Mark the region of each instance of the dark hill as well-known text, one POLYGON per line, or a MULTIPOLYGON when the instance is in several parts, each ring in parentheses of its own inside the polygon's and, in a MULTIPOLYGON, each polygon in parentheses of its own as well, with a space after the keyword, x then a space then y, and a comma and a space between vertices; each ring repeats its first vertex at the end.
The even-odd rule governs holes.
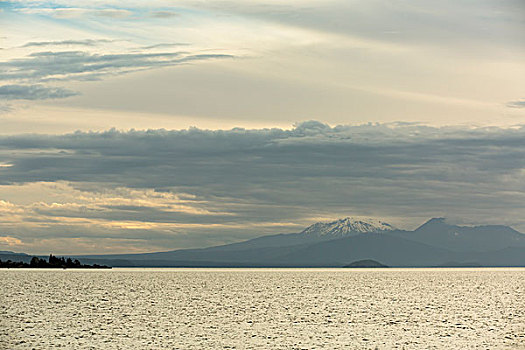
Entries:
POLYGON ((384 265, 377 261, 369 259, 365 259, 367 260, 361 260, 355 261, 343 267, 348 268, 385 268, 389 266, 385 265, 384 265))

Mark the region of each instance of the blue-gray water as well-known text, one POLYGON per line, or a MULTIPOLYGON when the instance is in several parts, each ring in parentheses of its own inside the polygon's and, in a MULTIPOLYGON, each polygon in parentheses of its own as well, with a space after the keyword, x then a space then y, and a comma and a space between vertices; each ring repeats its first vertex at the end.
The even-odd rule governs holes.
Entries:
POLYGON ((141 269, 85 270, 0 270, 0 349, 321 349, 472 349, 525 348, 525 268, 502 269, 141 269))

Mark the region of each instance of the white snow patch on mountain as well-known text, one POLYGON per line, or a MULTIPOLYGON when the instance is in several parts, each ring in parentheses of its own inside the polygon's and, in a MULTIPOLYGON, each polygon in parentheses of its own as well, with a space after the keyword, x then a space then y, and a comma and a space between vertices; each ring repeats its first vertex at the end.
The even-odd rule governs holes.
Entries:
POLYGON ((370 218, 362 219, 364 218, 356 218, 349 217, 326 223, 321 222, 317 223, 310 226, 300 233, 307 235, 324 236, 344 236, 352 234, 369 233, 378 233, 395 230, 396 228, 389 224, 379 220, 370 218))

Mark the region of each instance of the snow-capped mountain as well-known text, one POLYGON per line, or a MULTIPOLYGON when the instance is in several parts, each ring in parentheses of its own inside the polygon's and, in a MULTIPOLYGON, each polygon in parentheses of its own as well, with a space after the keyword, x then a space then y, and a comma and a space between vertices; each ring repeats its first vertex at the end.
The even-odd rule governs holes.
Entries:
POLYGON ((306 228, 301 234, 304 235, 322 237, 342 237, 354 234, 367 233, 381 233, 395 230, 396 228, 389 224, 376 219, 366 218, 367 219, 347 217, 345 218, 330 222, 322 222, 316 223, 306 228))

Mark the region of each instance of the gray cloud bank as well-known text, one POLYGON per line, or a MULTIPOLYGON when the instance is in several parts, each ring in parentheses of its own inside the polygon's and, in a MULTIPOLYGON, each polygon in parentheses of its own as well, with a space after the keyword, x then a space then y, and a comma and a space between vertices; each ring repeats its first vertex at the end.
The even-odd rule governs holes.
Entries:
MULTIPOLYGON (((24 135, 0 137, 0 162, 10 165, 0 169, 0 184, 6 186, 23 183, 65 181, 84 191, 100 191, 106 188, 152 189, 157 193, 187 193, 195 196, 191 203, 207 212, 197 214, 187 211, 178 213, 141 205, 108 205, 102 210, 68 212, 67 208, 45 213, 49 208, 39 209, 39 214, 119 220, 195 224, 248 225, 241 230, 247 236, 273 232, 271 228, 257 228, 270 223, 293 223, 298 227, 320 217, 359 215, 399 218, 415 224, 429 216, 445 216, 468 223, 507 223, 524 230, 523 214, 525 206, 525 126, 512 129, 486 128, 479 129, 437 128, 405 124, 394 125, 330 126, 312 121, 299 124, 291 130, 273 129, 248 130, 240 129, 210 131, 197 129, 175 131, 157 130, 121 132, 114 130, 98 133, 79 132, 65 135, 24 135)), ((222 236, 215 236, 215 240, 231 241, 233 236, 241 234, 237 229, 205 229, 201 228, 184 232, 220 232, 222 236)), ((141 231, 142 238, 155 235, 155 231, 141 231)), ((197 234, 190 241, 197 242, 197 234)))

